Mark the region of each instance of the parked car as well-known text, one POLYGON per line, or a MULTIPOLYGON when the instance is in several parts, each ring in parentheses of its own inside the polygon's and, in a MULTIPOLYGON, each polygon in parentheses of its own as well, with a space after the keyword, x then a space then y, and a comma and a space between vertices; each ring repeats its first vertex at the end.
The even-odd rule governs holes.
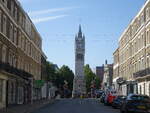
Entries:
POLYGON ((145 95, 131 94, 129 95, 128 95, 124 102, 122 104, 120 108, 120 112, 123 113, 129 113, 127 112, 136 113, 150 113, 150 98, 149 97, 145 95))
POLYGON ((104 105, 111 105, 113 101, 116 97, 117 96, 115 91, 108 91, 105 97, 104 101, 104 105))
POLYGON ((113 108, 120 108, 120 107, 125 99, 126 99, 126 96, 120 95, 118 96, 113 100, 112 105, 113 108))
POLYGON ((96 97, 96 98, 100 98, 104 92, 103 90, 97 90, 95 91, 96 97))
POLYGON ((105 95, 106 97, 105 93, 103 93, 100 98, 100 102, 103 103, 104 103, 105 95))

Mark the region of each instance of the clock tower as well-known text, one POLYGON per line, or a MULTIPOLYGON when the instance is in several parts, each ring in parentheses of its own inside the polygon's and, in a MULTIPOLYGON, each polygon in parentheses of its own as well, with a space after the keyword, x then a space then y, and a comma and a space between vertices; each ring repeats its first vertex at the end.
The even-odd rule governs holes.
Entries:
POLYGON ((84 72, 84 67, 85 51, 85 36, 82 34, 81 25, 79 27, 79 31, 75 38, 75 74, 73 86, 73 93, 72 91, 73 97, 79 96, 86 93, 86 88, 84 72))

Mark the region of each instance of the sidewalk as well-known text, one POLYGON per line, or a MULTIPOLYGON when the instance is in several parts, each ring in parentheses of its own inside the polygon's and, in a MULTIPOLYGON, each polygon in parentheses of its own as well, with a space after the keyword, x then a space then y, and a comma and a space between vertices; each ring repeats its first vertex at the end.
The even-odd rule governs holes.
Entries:
POLYGON ((1 108, 0 113, 30 113, 40 108, 45 106, 45 105, 54 103, 55 100, 54 99, 52 100, 43 100, 37 101, 32 104, 18 105, 6 108, 7 109, 2 109, 1 108))

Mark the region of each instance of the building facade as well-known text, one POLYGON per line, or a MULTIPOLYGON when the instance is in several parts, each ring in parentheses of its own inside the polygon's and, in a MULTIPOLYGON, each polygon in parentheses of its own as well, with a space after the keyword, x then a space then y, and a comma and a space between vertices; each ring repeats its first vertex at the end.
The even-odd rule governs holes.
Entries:
POLYGON ((114 53, 114 65, 115 63, 114 70, 114 79, 118 78, 116 77, 120 77, 123 79, 118 80, 119 85, 120 84, 122 91, 123 94, 136 93, 150 95, 150 71, 150 0, 147 0, 141 9, 128 26, 122 34, 119 40, 119 49, 118 47, 117 52, 114 53), (119 58, 119 61, 115 60, 119 58))
POLYGON ((81 27, 80 25, 78 34, 75 38, 75 74, 73 87, 73 91, 72 93, 73 97, 76 96, 78 96, 86 93, 86 85, 84 75, 84 65, 85 49, 85 37, 82 33, 81 27))
POLYGON ((102 66, 97 66, 96 69, 96 73, 95 74, 99 77, 101 82, 103 81, 104 71, 104 65, 102 66))
POLYGON ((107 59, 104 66, 104 75, 102 85, 102 89, 106 91, 106 90, 111 89, 112 89, 112 85, 113 71, 113 64, 107 64, 107 59))
POLYGON ((0 108, 6 107, 6 106, 14 104, 20 104, 29 103, 32 101, 33 95, 33 81, 36 80, 40 80, 41 78, 41 67, 42 45, 42 40, 40 36, 32 22, 27 14, 22 8, 20 4, 17 0, 0 0, 0 108))

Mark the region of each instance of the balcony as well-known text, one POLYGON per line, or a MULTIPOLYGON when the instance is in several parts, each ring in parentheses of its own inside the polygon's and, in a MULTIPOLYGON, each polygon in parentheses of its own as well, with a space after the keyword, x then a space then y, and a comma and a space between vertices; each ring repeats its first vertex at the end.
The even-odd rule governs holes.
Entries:
POLYGON ((21 77, 21 78, 29 80, 29 78, 33 77, 34 76, 29 73, 22 70, 20 70, 16 68, 14 68, 14 67, 9 65, 8 63, 4 63, 0 62, 0 71, 4 71, 11 74, 21 77))
POLYGON ((140 77, 144 77, 150 74, 150 68, 146 68, 146 69, 139 71, 133 74, 133 77, 136 78, 140 77))

